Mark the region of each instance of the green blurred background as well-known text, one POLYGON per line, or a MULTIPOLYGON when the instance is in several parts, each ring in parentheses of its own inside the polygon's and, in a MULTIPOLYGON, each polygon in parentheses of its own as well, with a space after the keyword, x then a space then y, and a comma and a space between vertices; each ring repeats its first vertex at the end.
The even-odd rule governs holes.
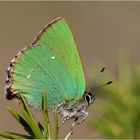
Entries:
MULTIPOLYGON (((20 49, 30 44, 38 33, 44 26, 46 24, 56 17, 61 16, 67 20, 74 33, 80 52, 86 75, 87 84, 93 79, 100 69, 104 66, 108 69, 105 75, 98 83, 99 84, 109 80, 113 80, 114 84, 101 89, 97 93, 96 102, 89 110, 89 117, 84 123, 76 127, 72 138, 79 138, 83 139, 92 138, 140 138, 140 126, 139 122, 140 114, 140 68, 139 70, 140 63, 140 59, 139 55, 140 51, 140 2, 0 2, 0 94, 1 92, 0 101, 0 131, 13 131, 19 133, 23 133, 22 129, 10 115, 5 108, 8 106, 18 109, 16 101, 7 101, 4 97, 4 85, 6 74, 5 72, 8 66, 10 61, 20 49)), ((69 129, 66 124, 61 130, 61 138, 67 133, 69 129)), ((41 119, 41 113, 34 111, 38 119, 41 119)))

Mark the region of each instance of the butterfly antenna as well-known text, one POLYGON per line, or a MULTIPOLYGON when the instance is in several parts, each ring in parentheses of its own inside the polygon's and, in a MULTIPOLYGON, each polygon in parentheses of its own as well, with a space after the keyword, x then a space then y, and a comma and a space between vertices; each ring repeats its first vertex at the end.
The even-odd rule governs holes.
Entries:
MULTIPOLYGON (((100 79, 103 74, 104 70, 105 72, 105 67, 103 67, 100 72, 92 82, 89 87, 87 91, 90 91, 91 87, 95 84, 98 79, 100 79)), ((104 85, 106 85, 105 83, 104 85)))
POLYGON ((109 85, 113 83, 113 81, 110 81, 106 83, 95 87, 94 86, 93 90, 96 89, 101 88, 107 85, 109 85))

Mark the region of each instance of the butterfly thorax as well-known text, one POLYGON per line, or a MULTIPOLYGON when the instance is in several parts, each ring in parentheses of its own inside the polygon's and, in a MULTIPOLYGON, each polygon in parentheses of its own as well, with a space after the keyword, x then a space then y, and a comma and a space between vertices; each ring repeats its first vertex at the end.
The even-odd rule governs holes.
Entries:
POLYGON ((70 107, 68 102, 66 102, 60 106, 58 108, 58 113, 64 120, 73 119, 77 118, 77 119, 81 118, 81 120, 85 119, 88 115, 88 112, 86 111, 90 104, 93 103, 94 99, 95 101, 95 96, 89 92, 85 92, 83 96, 72 106, 70 107))

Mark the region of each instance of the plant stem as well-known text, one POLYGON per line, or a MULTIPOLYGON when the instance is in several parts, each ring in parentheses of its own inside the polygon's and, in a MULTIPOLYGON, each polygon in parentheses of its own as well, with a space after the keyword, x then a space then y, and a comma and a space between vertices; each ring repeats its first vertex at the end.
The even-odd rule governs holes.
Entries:
POLYGON ((54 117, 54 122, 55 126, 54 133, 55 131, 54 135, 54 139, 57 140, 58 138, 58 129, 59 131, 58 124, 58 116, 57 109, 55 109, 53 113, 54 117))

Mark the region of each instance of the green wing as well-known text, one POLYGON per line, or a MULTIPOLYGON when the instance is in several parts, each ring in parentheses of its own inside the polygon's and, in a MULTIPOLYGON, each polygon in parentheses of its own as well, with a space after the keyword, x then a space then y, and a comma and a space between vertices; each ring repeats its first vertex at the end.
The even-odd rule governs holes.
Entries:
POLYGON ((76 44, 71 31, 70 31, 69 27, 64 19, 60 18, 53 21, 44 28, 36 39, 33 43, 33 47, 30 47, 23 52, 14 66, 14 70, 12 88, 13 88, 27 98, 30 103, 37 106, 41 108, 42 97, 43 93, 44 87, 46 87, 48 100, 48 108, 52 108, 65 101, 71 102, 76 101, 83 95, 85 88, 85 79, 83 70, 79 55, 77 49, 76 44))

